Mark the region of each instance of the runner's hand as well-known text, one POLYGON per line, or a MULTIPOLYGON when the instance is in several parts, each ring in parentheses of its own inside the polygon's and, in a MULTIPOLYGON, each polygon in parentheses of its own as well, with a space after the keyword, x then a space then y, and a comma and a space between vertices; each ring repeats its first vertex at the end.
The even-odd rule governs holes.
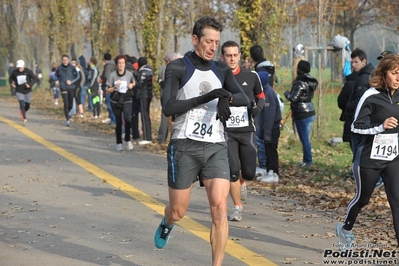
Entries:
POLYGON ((204 95, 197 97, 198 101, 198 105, 204 104, 217 98, 229 97, 230 95, 230 93, 226 90, 222 88, 218 89, 215 89, 209 92, 204 95))
POLYGON ((386 119, 383 124, 383 128, 386 129, 392 129, 397 127, 398 125, 398 120, 394 117, 390 117, 386 119))
POLYGON ((225 98, 219 98, 219 99, 217 107, 217 114, 216 119, 220 119, 224 126, 226 126, 226 121, 230 118, 231 114, 231 112, 229 106, 229 98, 227 97, 223 97, 225 98))
POLYGON ((257 106, 251 110, 251 114, 253 118, 254 117, 258 116, 261 111, 261 109, 257 106))

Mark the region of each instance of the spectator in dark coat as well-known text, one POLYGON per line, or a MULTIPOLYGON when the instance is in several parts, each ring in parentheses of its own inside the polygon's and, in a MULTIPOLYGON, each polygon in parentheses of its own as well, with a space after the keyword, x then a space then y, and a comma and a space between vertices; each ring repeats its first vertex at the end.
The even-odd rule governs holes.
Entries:
POLYGON ((8 68, 9 80, 10 88, 11 96, 15 96, 16 94, 16 89, 12 86, 11 85, 12 82, 10 78, 11 78, 11 76, 12 72, 17 68, 14 65, 14 63, 10 63, 8 68))
POLYGON ((351 122, 347 120, 346 122, 344 118, 345 116, 345 108, 352 92, 354 89, 358 75, 358 72, 352 72, 350 75, 346 76, 346 80, 337 99, 338 105, 338 107, 342 110, 340 118, 341 119, 339 120, 344 122, 343 134, 342 138, 344 142, 349 142, 350 146, 351 144, 351 122))
MULTIPOLYGON (((369 78, 371 73, 374 69, 374 67, 371 63, 367 63, 367 56, 365 52, 358 48, 353 50, 351 54, 351 60, 352 70, 359 73, 354 87, 345 108, 344 119, 346 122, 352 124, 357 106, 360 99, 366 90, 369 89, 369 78)), ((356 134, 352 133, 352 137, 351 144, 352 152, 354 152, 356 148, 357 138, 356 134)))
POLYGON ((139 141, 139 145, 146 145, 151 143, 152 139, 151 127, 150 110, 150 104, 152 99, 153 93, 152 94, 153 88, 153 72, 150 66, 147 65, 147 59, 144 57, 140 57, 138 60, 139 69, 138 84, 140 89, 141 109, 141 113, 143 132, 143 140, 139 141))

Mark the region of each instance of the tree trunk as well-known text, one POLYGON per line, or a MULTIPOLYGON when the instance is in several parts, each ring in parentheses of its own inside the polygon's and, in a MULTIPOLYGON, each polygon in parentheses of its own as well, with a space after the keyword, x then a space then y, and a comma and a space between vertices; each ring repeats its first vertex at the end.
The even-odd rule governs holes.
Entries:
POLYGON ((70 51, 71 59, 76 59, 76 60, 78 59, 76 54, 75 47, 75 43, 73 43, 70 47, 70 51))

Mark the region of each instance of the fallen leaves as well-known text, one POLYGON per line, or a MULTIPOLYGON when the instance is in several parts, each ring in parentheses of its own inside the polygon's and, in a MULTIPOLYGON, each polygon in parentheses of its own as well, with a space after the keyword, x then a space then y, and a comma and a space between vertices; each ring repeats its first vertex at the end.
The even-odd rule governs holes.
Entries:
MULTIPOLYGON (((283 170, 280 170, 279 182, 269 185, 255 181, 246 183, 253 195, 259 195, 273 197, 276 206, 275 210, 281 213, 287 222, 294 223, 298 223, 302 221, 290 213, 298 210, 309 211, 309 213, 301 215, 301 219, 309 219, 326 217, 331 219, 324 222, 331 228, 323 235, 316 234, 300 235, 303 238, 319 237, 324 238, 331 238, 335 237, 334 228, 337 223, 343 221, 347 206, 355 194, 355 184, 353 180, 349 179, 344 179, 335 175, 325 177, 322 172, 315 166, 310 170, 306 170, 300 169, 296 166, 285 166, 283 170), (295 200, 295 203, 289 203, 285 199, 295 200)), ((362 210, 353 229, 358 243, 384 244, 388 246, 392 245, 396 247, 396 239, 393 227, 392 216, 386 196, 384 188, 374 191, 369 203, 362 210)), ((290 260, 286 260, 283 264, 290 264, 290 260)), ((292 231, 286 231, 288 235, 292 231)))

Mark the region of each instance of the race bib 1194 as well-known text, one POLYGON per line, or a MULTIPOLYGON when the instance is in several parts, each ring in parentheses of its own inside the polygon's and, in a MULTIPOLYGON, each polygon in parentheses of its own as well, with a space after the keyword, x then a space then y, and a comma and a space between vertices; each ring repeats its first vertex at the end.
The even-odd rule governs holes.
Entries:
POLYGON ((378 134, 374 136, 370 158, 373 159, 392 161, 398 154, 398 135, 399 134, 396 133, 392 134, 378 134))

